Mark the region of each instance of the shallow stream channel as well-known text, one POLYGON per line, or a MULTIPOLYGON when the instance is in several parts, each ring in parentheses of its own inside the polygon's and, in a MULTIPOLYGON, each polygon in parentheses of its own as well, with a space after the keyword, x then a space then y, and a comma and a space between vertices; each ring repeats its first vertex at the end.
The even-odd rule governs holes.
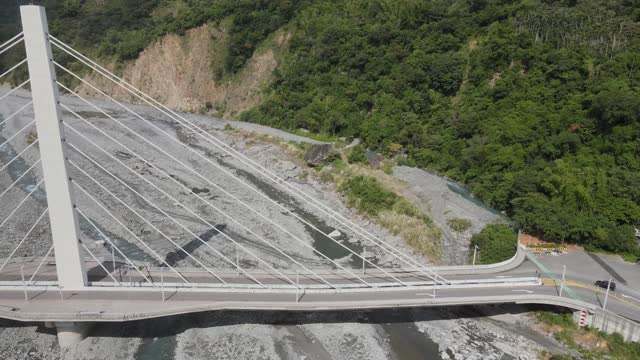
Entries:
MULTIPOLYGON (((111 351, 127 353, 122 359, 154 360, 173 359, 340 359, 394 359, 399 360, 432 359, 447 359, 454 354, 441 350, 435 340, 444 341, 434 333, 427 333, 424 325, 434 320, 457 322, 456 317, 440 317, 445 310, 438 307, 403 311, 363 311, 310 313, 276 312, 222 311, 116 324, 101 323, 94 326, 90 343, 84 344, 94 349, 107 348, 111 351)), ((351 256, 347 266, 360 269, 363 260, 351 253, 360 254, 365 250, 359 241, 350 241, 348 234, 342 233, 334 238, 340 245, 325 236, 335 230, 331 224, 307 209, 295 198, 275 186, 267 180, 215 157, 215 161, 246 181, 270 198, 282 204, 310 225, 305 225, 305 229, 313 241, 313 248, 333 260, 351 256)), ((81 230, 89 239, 100 240, 102 231, 133 261, 156 263, 148 254, 136 245, 103 228, 98 231, 90 223, 79 217, 81 230)), ((12 181, 18 180, 32 164, 18 157, 6 168, 12 181)), ((15 158, 18 153, 9 143, 0 147, 0 167, 15 158)), ((29 172, 16 183, 27 194, 38 183, 39 179, 29 172)), ((454 183, 449 183, 448 188, 471 201, 476 201, 465 189, 454 183)), ((32 197, 42 204, 46 203, 46 191, 39 188, 32 197)), ((7 139, 0 135, 0 144, 7 139)), ((196 149, 198 145, 188 144, 196 149)))

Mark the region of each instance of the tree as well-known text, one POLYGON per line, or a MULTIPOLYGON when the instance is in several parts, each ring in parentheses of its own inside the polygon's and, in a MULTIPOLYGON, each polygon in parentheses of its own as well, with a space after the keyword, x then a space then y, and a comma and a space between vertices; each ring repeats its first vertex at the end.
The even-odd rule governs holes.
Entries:
POLYGON ((594 97, 593 102, 589 111, 589 116, 595 118, 602 129, 609 129, 615 126, 625 125, 640 121, 640 96, 634 93, 629 90, 625 91, 624 90, 605 90, 599 93, 594 97))
POLYGON ((475 260, 479 263, 486 264, 497 263, 509 259, 515 254, 517 243, 517 235, 509 226, 501 224, 489 224, 479 233, 474 235, 471 240, 471 250, 476 246, 480 249, 478 250, 479 257, 475 260))

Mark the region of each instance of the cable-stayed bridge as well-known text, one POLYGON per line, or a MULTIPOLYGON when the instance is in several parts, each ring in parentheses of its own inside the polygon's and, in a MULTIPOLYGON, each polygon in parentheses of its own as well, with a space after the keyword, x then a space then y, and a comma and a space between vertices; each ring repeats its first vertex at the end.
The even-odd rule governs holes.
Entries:
POLYGON ((512 260, 493 266, 432 267, 404 247, 365 228, 272 170, 244 155, 208 130, 206 123, 172 110, 49 33, 43 7, 22 6, 23 31, 0 46, 0 55, 16 47, 25 47, 26 57, 0 74, 0 79, 26 67, 29 75, 14 88, 0 94, 0 202, 0 231, 3 250, 0 260, 0 317, 24 321, 50 321, 74 337, 82 332, 81 322, 121 321, 221 309, 292 310, 321 310, 515 302, 552 304, 593 311, 597 308, 556 278, 565 296, 557 297, 557 287, 544 287, 536 271, 514 269, 526 256, 521 248, 512 260), (119 101, 99 85, 107 83, 141 106, 119 101), (491 275, 509 270, 511 275, 491 275))

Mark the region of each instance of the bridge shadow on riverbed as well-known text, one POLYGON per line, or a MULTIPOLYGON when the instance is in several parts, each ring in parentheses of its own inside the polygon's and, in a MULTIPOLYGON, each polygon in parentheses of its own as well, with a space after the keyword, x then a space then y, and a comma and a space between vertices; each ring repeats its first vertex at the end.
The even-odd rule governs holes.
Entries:
POLYGON ((219 224, 213 228, 206 231, 204 233, 193 239, 186 244, 181 246, 183 250, 177 249, 173 251, 168 253, 165 258, 165 263, 171 266, 176 266, 177 263, 187 258, 189 256, 186 254, 193 254, 195 250, 196 250, 210 240, 214 236, 218 234, 226 228, 226 224, 219 224))
MULTIPOLYGON (((335 324, 348 323, 371 324, 390 324, 445 320, 484 318, 490 322, 494 321, 491 316, 510 314, 522 314, 534 311, 551 311, 569 313, 569 310, 559 307, 540 305, 527 305, 501 304, 499 305, 453 306, 391 309, 307 312, 281 311, 216 311, 172 316, 155 319, 139 320, 120 323, 96 323, 88 336, 95 337, 134 338, 152 339, 170 337, 174 337, 190 329, 202 329, 245 324, 275 326, 292 326, 310 324, 335 324)), ((0 319, 0 329, 33 326, 38 326, 37 332, 54 335, 55 329, 46 328, 40 323, 26 323, 0 319)))

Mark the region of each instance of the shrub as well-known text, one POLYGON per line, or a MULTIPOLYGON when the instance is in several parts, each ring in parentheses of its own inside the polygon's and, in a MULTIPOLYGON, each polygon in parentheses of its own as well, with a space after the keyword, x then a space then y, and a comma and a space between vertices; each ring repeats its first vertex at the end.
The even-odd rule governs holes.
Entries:
POLYGON ((469 229, 472 225, 471 221, 467 219, 457 218, 452 218, 447 220, 447 223, 452 230, 456 232, 463 232, 469 229))
POLYGON ((37 131, 36 133, 35 130, 30 130, 26 137, 26 142, 29 146, 30 145, 38 139, 37 131))
POLYGON ((372 177, 357 175, 346 180, 340 189, 346 196, 350 205, 365 213, 372 215, 377 215, 380 211, 392 208, 399 198, 395 193, 385 190, 380 182, 376 179, 372 177))
POLYGON ((348 156, 348 161, 351 163, 363 163, 363 164, 367 162, 367 158, 365 149, 362 145, 358 145, 354 147, 353 147, 350 152, 348 156))
POLYGON ((513 230, 509 226, 502 224, 489 224, 479 233, 474 235, 471 240, 471 250, 476 246, 479 248, 478 253, 477 262, 483 264, 488 264, 500 262, 509 259, 515 254, 517 243, 517 236, 513 230))
POLYGON ((393 166, 394 166, 393 162, 389 160, 385 160, 383 163, 382 168, 383 172, 388 175, 392 175, 393 173, 393 166))
POLYGON ((422 217, 416 217, 391 211, 382 211, 379 215, 379 221, 385 228, 389 229, 392 233, 401 237, 414 249, 418 252, 432 259, 437 259, 440 254, 440 248, 441 231, 430 222, 426 222, 422 217))
POLYGON ((553 325, 559 326, 565 328, 574 328, 575 326, 571 314, 563 313, 559 313, 548 311, 539 311, 534 313, 537 320, 548 324, 553 325))
POLYGON ((635 231, 633 226, 629 225, 614 225, 606 229, 597 229, 596 235, 592 237, 586 245, 585 248, 602 250, 607 252, 635 254, 639 251, 635 236, 635 231))
POLYGON ((637 262, 639 258, 637 255, 634 254, 630 254, 626 253, 622 255, 623 259, 628 262, 632 263, 636 263, 637 262))
POLYGON ((403 147, 401 144, 395 143, 391 143, 389 146, 389 152, 391 155, 395 155, 402 151, 403 147))

